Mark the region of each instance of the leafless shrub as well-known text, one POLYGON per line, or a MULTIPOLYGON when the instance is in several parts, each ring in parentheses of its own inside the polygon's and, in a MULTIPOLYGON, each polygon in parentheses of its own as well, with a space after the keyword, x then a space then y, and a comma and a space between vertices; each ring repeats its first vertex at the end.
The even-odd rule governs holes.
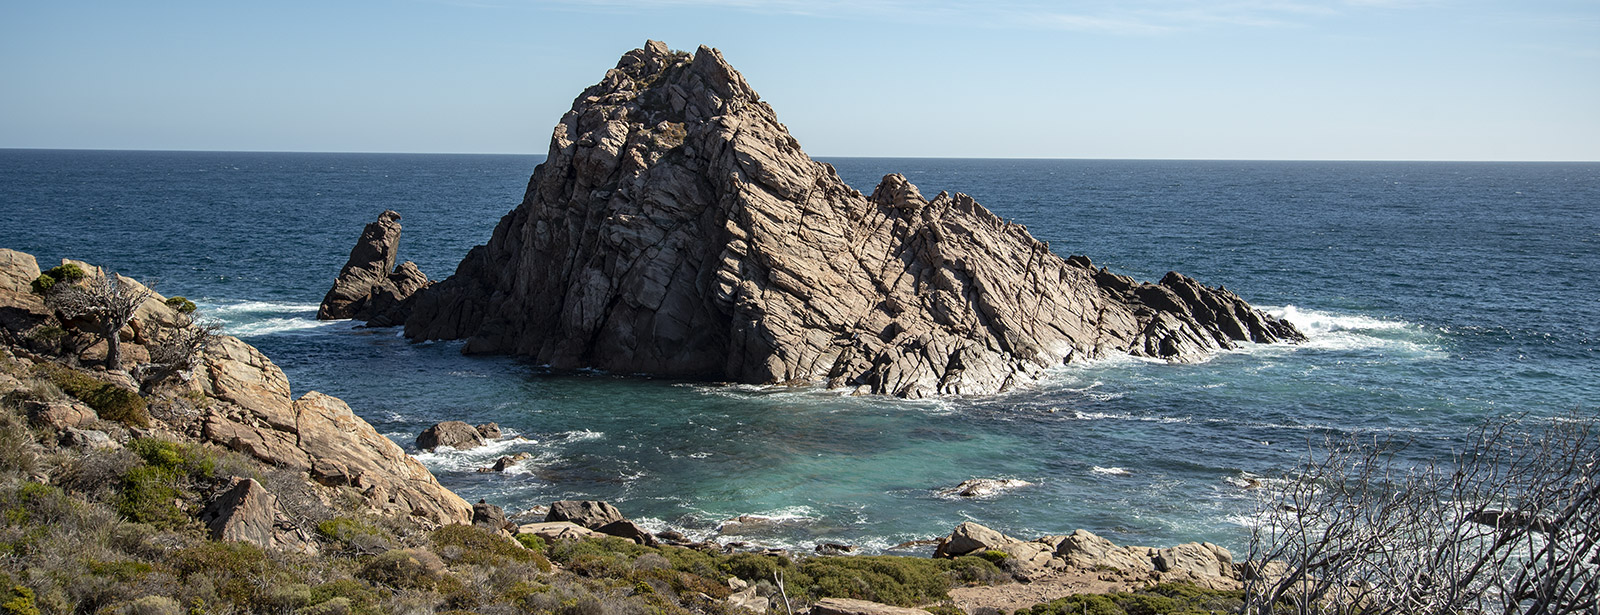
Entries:
POLYGON ((120 369, 120 346, 119 331, 128 325, 137 309, 154 294, 150 289, 126 279, 116 273, 107 271, 102 274, 85 278, 82 282, 56 289, 48 295, 47 302, 68 320, 82 318, 91 321, 98 329, 95 333, 107 344, 106 367, 109 371, 120 369))
POLYGON ((1251 541, 1246 580, 1246 613, 1351 614, 1490 613, 1541 615, 1600 612, 1600 432, 1594 420, 1569 416, 1528 431, 1538 420, 1524 418, 1486 423, 1472 434, 1465 449, 1447 462, 1414 465, 1398 457, 1406 443, 1383 439, 1329 442, 1321 453, 1312 453, 1299 471, 1267 491, 1251 541))
POLYGON ((138 368, 137 375, 143 389, 152 389, 174 377, 187 381, 195 368, 202 364, 205 351, 215 340, 220 329, 220 325, 209 323, 191 323, 180 327, 164 327, 154 334, 147 347, 150 357, 150 362, 138 368))

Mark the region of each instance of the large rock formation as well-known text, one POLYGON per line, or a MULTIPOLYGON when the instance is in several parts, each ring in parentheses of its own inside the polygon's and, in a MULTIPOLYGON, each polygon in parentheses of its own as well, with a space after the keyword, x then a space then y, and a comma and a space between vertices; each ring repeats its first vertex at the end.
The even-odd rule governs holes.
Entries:
MULTIPOLYGON (((371 510, 420 518, 431 524, 469 523, 472 506, 446 488, 419 462, 354 413, 342 400, 313 391, 292 398, 289 380, 275 364, 255 348, 232 336, 218 335, 203 349, 198 366, 184 379, 168 385, 186 389, 194 408, 182 413, 151 418, 147 433, 216 444, 248 455, 265 464, 306 473, 319 484, 339 489, 347 487, 362 495, 371 510)), ((9 360, 38 366, 61 365, 60 369, 87 362, 94 348, 76 349, 71 344, 42 342, 40 331, 66 328, 66 337, 83 336, 56 316, 43 297, 19 282, 39 272, 35 258, 24 253, 0 249, 0 348, 17 355, 9 360)), ((135 363, 151 354, 144 348, 157 342, 162 331, 190 326, 189 318, 165 304, 160 294, 150 294, 123 333, 126 358, 135 363)), ((38 425, 67 429, 62 436, 80 437, 73 427, 96 422, 94 409, 60 402, 40 405, 30 418, 38 425)), ((125 371, 78 371, 126 389, 133 396, 139 387, 125 371)), ((92 275, 106 274, 91 264, 70 260, 92 275)), ((138 283, 123 277, 123 284, 138 283)))
POLYGON ((432 283, 410 260, 395 266, 401 233, 400 214, 392 210, 385 210, 375 222, 367 225, 333 286, 320 304, 317 316, 321 320, 344 319, 366 320, 370 326, 394 326, 402 323, 408 314, 407 298, 432 283))
POLYGON ((405 334, 412 339, 467 339, 463 352, 518 354, 560 368, 594 367, 623 372, 755 383, 812 382, 904 397, 998 392, 1065 362, 1125 353, 1184 362, 1244 341, 1267 343, 1302 339, 1291 325, 1258 312, 1227 290, 1208 288, 1175 273, 1152 285, 1094 268, 1086 257, 1060 258, 1020 226, 1002 220, 962 193, 926 198, 901 175, 888 175, 869 197, 844 184, 831 166, 809 159, 769 107, 717 51, 703 46, 692 57, 653 41, 625 55, 601 82, 583 92, 553 131, 547 161, 535 170, 522 203, 500 221, 487 244, 472 248, 452 277, 418 294, 405 334))

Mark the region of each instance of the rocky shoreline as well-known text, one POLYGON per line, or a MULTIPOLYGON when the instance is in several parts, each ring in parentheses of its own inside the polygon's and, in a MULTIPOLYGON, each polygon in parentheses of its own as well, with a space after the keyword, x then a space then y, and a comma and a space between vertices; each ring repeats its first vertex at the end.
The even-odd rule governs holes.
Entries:
MULTIPOLYGON (((816 553, 788 553, 733 543, 695 542, 673 532, 651 533, 604 502, 553 502, 542 521, 517 524, 487 501, 471 505, 438 483, 429 471, 336 398, 312 391, 294 398, 287 378, 265 355, 236 338, 212 334, 182 369, 150 370, 169 353, 174 333, 200 328, 181 300, 162 297, 135 281, 78 261, 62 261, 84 274, 52 290, 39 290, 42 273, 31 255, 0 249, 0 418, 10 422, 0 439, 0 502, 14 510, 0 529, 0 542, 76 531, 67 539, 94 554, 89 560, 46 560, 30 547, 19 547, 22 567, 0 566, 15 598, 69 612, 97 605, 112 612, 165 613, 188 600, 248 612, 281 612, 286 603, 297 613, 408 612, 406 605, 488 611, 542 601, 452 590, 463 578, 492 569, 587 600, 642 600, 676 613, 765 612, 780 609, 769 579, 740 566, 780 566, 804 592, 786 597, 813 613, 895 612, 884 601, 906 607, 949 608, 957 594, 969 612, 1025 581, 1035 591, 1066 578, 1106 577, 1116 567, 1115 589, 1175 580, 1226 590, 1237 574, 1225 551, 1209 545, 1182 545, 1169 549, 1122 548, 1084 532, 1024 542, 970 523, 938 542, 936 557, 840 556, 853 550, 846 545, 819 545, 816 553), (121 356, 110 366, 103 337, 87 320, 63 316, 56 295, 108 275, 140 299, 126 327, 118 333, 121 356), (815 580, 857 561, 904 567, 968 593, 898 594, 876 580, 852 595, 815 580), (262 589, 222 591, 234 574, 225 562, 196 567, 182 562, 201 557, 248 558, 307 591, 287 598, 262 589), (648 598, 594 589, 632 581, 645 560, 668 567, 692 592, 667 584, 648 598), (591 571, 594 558, 613 559, 632 553, 629 566, 591 571), (122 561, 133 568, 108 578, 100 561, 122 561), (42 501, 73 514, 38 517, 42 501), (701 552, 699 569, 673 561, 701 552), (93 591, 67 578, 102 579, 93 591), (319 585, 294 570, 322 570, 319 585), (148 536, 132 544, 118 537, 129 532, 148 536)), ((419 436, 419 447, 465 447, 503 436, 497 426, 446 423, 419 436)), ((979 495, 1018 485, 999 481, 963 483, 957 490, 979 495)))

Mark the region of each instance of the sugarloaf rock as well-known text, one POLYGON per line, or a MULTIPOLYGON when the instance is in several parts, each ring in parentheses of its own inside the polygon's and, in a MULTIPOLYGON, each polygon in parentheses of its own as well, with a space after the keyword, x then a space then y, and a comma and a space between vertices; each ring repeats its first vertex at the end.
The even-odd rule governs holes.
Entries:
POLYGON ((754 383, 815 383, 901 397, 994 393, 1039 377, 1051 366, 1121 353, 1185 362, 1245 342, 1266 343, 1304 339, 1291 325, 1256 310, 1229 291, 1207 287, 1174 272, 1152 285, 1096 268, 1084 257, 1061 258, 1019 225, 1002 220, 965 194, 941 193, 929 199, 901 175, 889 175, 867 196, 846 185, 830 165, 810 159, 769 106, 717 50, 702 46, 692 56, 653 41, 627 54, 600 82, 581 93, 553 131, 546 161, 535 169, 522 203, 499 221, 487 244, 470 249, 453 276, 416 294, 404 334, 413 340, 466 339, 462 352, 519 355, 559 368, 587 367, 692 379, 754 383))

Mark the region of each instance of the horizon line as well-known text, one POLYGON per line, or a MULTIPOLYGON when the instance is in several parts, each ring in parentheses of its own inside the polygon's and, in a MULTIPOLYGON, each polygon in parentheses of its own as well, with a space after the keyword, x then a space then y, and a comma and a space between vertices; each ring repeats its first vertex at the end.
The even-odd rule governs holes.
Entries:
MULTIPOLYGON (((1466 163, 1600 163, 1600 159, 1434 159, 1412 158, 1221 158, 1127 157, 1090 157, 1072 156, 1050 157, 1026 156, 973 156, 817 155, 807 154, 812 160, 839 159, 936 160, 1005 160, 1028 161, 1136 161, 1159 162, 1419 162, 1466 163)), ((544 153, 480 152, 361 151, 353 150, 231 150, 209 149, 87 148, 17 147, 3 146, 1 151, 97 152, 188 153, 249 154, 313 154, 479 156, 549 156, 544 153)))

